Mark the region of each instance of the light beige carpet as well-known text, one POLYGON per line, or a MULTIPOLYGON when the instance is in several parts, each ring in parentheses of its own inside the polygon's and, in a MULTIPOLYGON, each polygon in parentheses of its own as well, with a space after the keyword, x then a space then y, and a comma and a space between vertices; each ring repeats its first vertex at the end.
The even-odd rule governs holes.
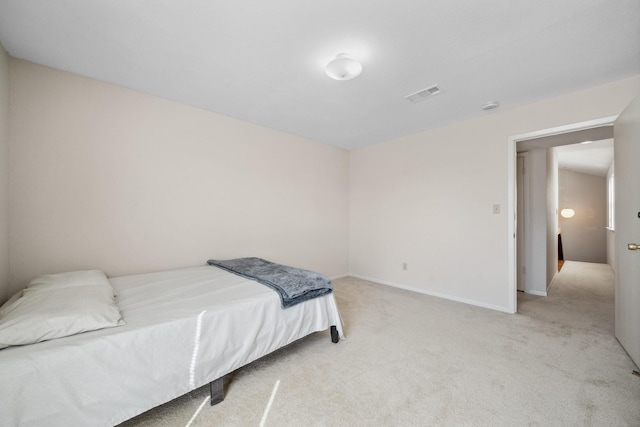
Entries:
POLYGON ((203 387, 129 421, 122 426, 258 426, 262 423, 269 426, 640 426, 640 377, 632 375, 634 364, 614 337, 613 282, 611 269, 607 265, 566 262, 546 298, 519 293, 519 314, 510 315, 351 278, 334 281, 335 294, 345 323, 347 340, 332 345, 328 333, 317 333, 235 372, 228 377, 225 402, 213 407, 206 403, 209 388, 203 387), (277 383, 277 387, 267 417, 265 411, 277 383))

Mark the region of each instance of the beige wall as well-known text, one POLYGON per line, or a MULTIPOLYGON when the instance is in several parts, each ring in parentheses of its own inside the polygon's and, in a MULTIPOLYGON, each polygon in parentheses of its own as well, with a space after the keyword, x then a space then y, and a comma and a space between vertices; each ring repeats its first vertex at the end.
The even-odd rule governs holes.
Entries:
POLYGON ((619 114, 631 101, 639 86, 640 78, 636 77, 512 109, 490 113, 486 117, 467 121, 354 150, 350 154, 350 272, 355 275, 440 296, 506 311, 510 308, 509 245, 510 240, 507 210, 509 172, 508 143, 511 136, 619 114), (501 215, 492 214, 492 204, 501 204, 501 215), (407 262, 407 270, 402 269, 402 262, 407 262))
POLYGON ((525 202, 526 212, 523 212, 528 229, 525 235, 526 257, 525 292, 537 295, 547 295, 548 281, 549 238, 548 233, 551 226, 548 216, 548 210, 549 192, 548 183, 551 172, 547 154, 552 149, 542 148, 528 150, 527 161, 525 168, 528 178, 529 186, 525 195, 525 202))
POLYGON ((531 231, 527 233, 526 248, 527 261, 526 270, 526 292, 538 295, 546 296, 548 288, 557 272, 558 248, 557 250, 558 238, 557 202, 558 198, 557 187, 558 180, 557 165, 557 157, 554 148, 537 148, 529 150, 528 154, 529 163, 527 171, 529 178, 529 196, 525 195, 527 210, 525 214, 531 231))
POLYGON ((547 151, 547 176, 546 223, 546 252, 547 256, 546 263, 546 291, 549 287, 558 270, 558 174, 558 163, 556 150, 549 148, 547 151))
POLYGON ((606 177, 592 175, 561 169, 559 173, 559 201, 561 209, 568 207, 574 209, 575 215, 571 218, 560 217, 559 224, 562 231, 564 260, 599 263, 607 263, 607 237, 606 233, 607 217, 607 184, 606 177))
POLYGON ((636 77, 440 128, 348 152, 280 132, 15 59, 11 59, 11 117, 10 286, 15 291, 41 273, 96 267, 113 276, 202 264, 208 259, 255 255, 337 276, 347 273, 443 297, 506 311, 508 302, 508 137, 515 135, 617 114, 629 103, 640 82, 636 77), (501 214, 492 214, 492 204, 501 204, 501 214))
POLYGON ((12 58, 11 63, 12 112, 11 117, 11 284, 17 290, 38 274, 96 267, 114 276, 205 264, 207 259, 256 256, 321 272, 329 276, 344 275, 348 270, 348 151, 143 94, 12 58))
POLYGON ((0 304, 8 297, 10 292, 9 283, 9 169, 8 156, 9 134, 9 56, 0 43, 0 304))

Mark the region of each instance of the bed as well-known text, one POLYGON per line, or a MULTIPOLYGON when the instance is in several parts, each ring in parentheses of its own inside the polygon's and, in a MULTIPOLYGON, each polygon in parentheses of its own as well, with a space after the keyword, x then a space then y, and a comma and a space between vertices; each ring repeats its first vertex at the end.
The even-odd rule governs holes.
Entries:
POLYGON ((221 399, 223 376, 257 359, 312 333, 329 329, 334 343, 343 335, 341 321, 333 293, 307 300, 284 309, 277 293, 253 280, 208 265, 163 272, 113 278, 109 280, 117 295, 117 302, 122 318, 126 324, 28 345, 14 346, 0 350, 0 425, 41 426, 47 425, 82 426, 106 426, 115 425, 209 383, 212 391, 212 404, 221 399))

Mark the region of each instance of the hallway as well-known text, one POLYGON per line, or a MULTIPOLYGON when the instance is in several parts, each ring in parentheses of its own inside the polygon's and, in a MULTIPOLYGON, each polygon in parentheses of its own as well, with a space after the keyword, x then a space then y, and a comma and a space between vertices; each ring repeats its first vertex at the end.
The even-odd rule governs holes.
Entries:
MULTIPOLYGON (((555 341, 553 348, 557 353, 552 364, 547 363, 548 369, 570 378, 583 378, 580 388, 563 390, 559 395, 573 396, 577 404, 584 402, 585 420, 590 420, 589 414, 601 411, 606 407, 617 407, 618 413, 637 414, 637 404, 640 400, 640 377, 633 376, 633 371, 638 369, 615 337, 614 286, 614 273, 608 264, 565 261, 562 269, 555 277, 549 289, 547 298, 518 292, 518 314, 528 318, 537 325, 537 330, 555 341), (592 398, 585 398, 589 393, 592 398), (594 397, 600 395, 600 399, 594 397)), ((640 425, 640 419, 637 419, 629 425, 640 425)))
POLYGON ((614 275, 610 266, 606 264, 591 263, 571 261, 565 261, 561 270, 556 276, 548 290, 548 297, 542 297, 518 292, 518 313, 541 321, 548 322, 575 331, 583 331, 596 335, 592 338, 599 338, 600 334, 614 339, 614 275))

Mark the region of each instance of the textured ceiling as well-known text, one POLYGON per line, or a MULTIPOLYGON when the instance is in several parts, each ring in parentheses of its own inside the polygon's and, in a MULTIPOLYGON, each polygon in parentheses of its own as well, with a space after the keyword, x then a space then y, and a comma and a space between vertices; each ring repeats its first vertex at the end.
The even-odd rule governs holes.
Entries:
POLYGON ((11 56, 112 83, 315 140, 349 149, 488 114, 480 109, 487 101, 498 100, 504 109, 627 77, 640 73, 640 0, 484 0, 378 1, 366 0, 307 2, 288 0, 257 1, 173 0, 57 0, 0 0, 0 39, 11 56), (333 81, 324 74, 324 64, 343 51, 360 60, 365 68, 360 78, 349 81, 333 81), (419 103, 411 104, 402 97, 437 83, 444 92, 419 103))

